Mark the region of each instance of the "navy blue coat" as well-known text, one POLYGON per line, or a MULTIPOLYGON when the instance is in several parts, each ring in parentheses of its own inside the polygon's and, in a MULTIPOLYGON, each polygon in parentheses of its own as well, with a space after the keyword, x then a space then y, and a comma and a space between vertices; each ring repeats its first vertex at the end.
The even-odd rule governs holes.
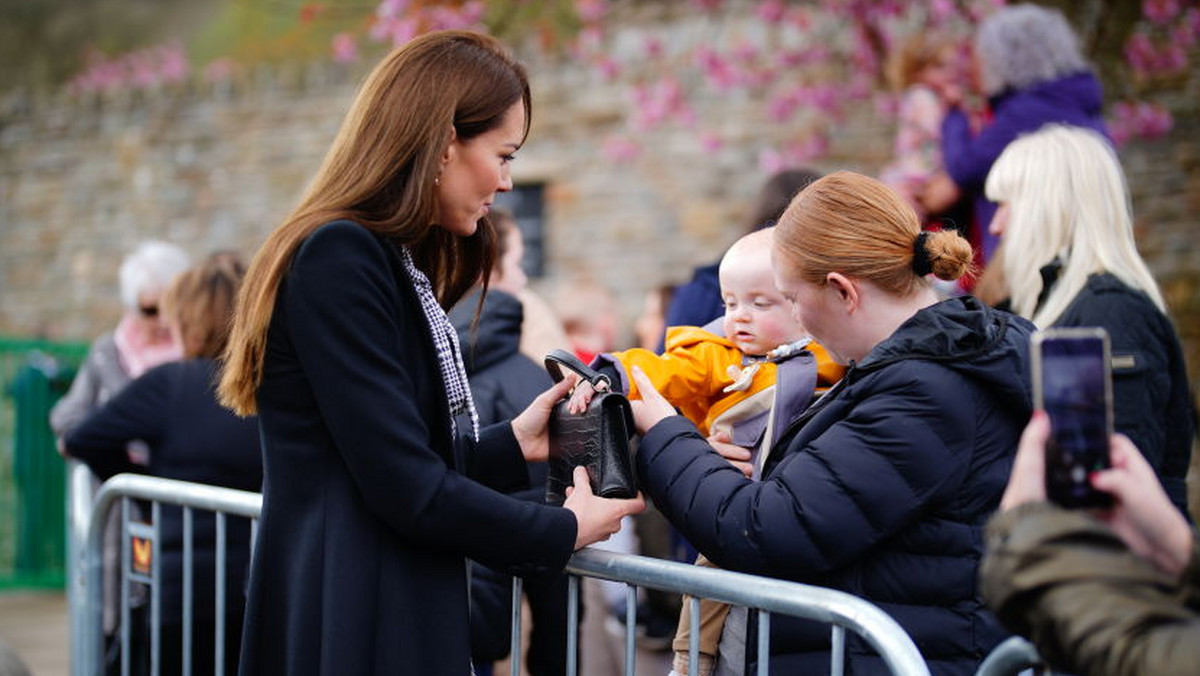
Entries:
MULTIPOLYGON (((532 400, 553 385, 553 380, 543 366, 519 351, 524 308, 519 300, 510 294, 496 290, 489 290, 476 322, 475 317, 479 299, 478 292, 468 294, 448 315, 458 334, 465 366, 480 422, 484 425, 511 419, 522 412, 532 400)), ((544 480, 546 463, 529 465, 531 471, 539 473, 544 480)))
POLYGON ((265 462, 264 503, 253 564, 243 643, 242 674, 468 675, 469 671, 468 599, 465 556, 514 573, 561 569, 572 552, 576 532, 574 515, 564 509, 518 501, 469 478, 477 478, 506 491, 527 485, 525 464, 507 423, 483 428, 478 444, 450 435, 450 415, 431 332, 394 244, 354 223, 341 220, 321 227, 301 245, 279 292, 270 326, 263 377, 257 396, 265 462))
MULTIPOLYGON (((1028 366, 1029 322, 989 308, 972 297, 941 302, 916 313, 801 416, 775 444, 761 482, 750 481, 711 449, 688 420, 670 417, 649 430, 639 446, 638 466, 645 488, 663 513, 704 555, 723 568, 845 590, 880 605, 910 634, 935 674, 968 674, 1005 634, 979 596, 976 574, 984 543, 984 527, 1006 485, 1018 437, 1031 412, 1028 366)), ((827 673, 829 663, 829 626, 776 616, 772 621, 772 673, 827 673)), ((884 665, 859 638, 849 638, 847 648, 849 674, 887 672, 884 665)))
MULTIPOLYGON (((481 425, 510 419, 520 413, 542 392, 553 385, 553 381, 546 369, 519 351, 524 308, 517 298, 503 291, 489 290, 475 322, 479 293, 468 294, 448 315, 457 330, 472 394, 481 425)), ((534 676, 562 674, 566 668, 568 583, 565 575, 555 573, 527 577, 523 589, 531 610, 529 649, 526 654, 526 668, 534 676)), ((512 605, 512 577, 487 566, 473 564, 471 578, 471 644, 473 658, 479 663, 496 661, 509 655, 512 605)), ((544 504, 548 467, 547 463, 529 463, 529 488, 512 493, 513 497, 544 504)))

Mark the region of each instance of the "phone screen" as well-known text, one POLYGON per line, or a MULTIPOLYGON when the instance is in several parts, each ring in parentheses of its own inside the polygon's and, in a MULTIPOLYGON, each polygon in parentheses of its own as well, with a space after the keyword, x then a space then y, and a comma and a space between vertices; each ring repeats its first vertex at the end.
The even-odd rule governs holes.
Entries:
POLYGON ((1035 343, 1035 369, 1040 405, 1049 415, 1052 431, 1046 450, 1046 487, 1049 500, 1066 507, 1079 508, 1111 506, 1111 496, 1092 487, 1089 479, 1090 473, 1109 467, 1109 438, 1111 434, 1111 380, 1107 338, 1102 329, 1048 331, 1035 343))

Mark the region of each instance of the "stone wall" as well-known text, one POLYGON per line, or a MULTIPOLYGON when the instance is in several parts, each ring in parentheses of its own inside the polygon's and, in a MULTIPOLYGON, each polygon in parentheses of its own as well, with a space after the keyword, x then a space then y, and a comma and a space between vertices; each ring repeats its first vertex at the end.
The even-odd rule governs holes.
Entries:
MULTIPOLYGON (((0 118, 0 334, 86 339, 111 326, 119 315, 115 269, 122 256, 143 238, 169 238, 198 256, 218 248, 234 248, 249 257, 267 232, 284 216, 319 163, 354 92, 361 70, 325 66, 303 70, 262 71, 235 83, 79 101, 10 102, 0 118)), ((711 97, 697 104, 733 141, 717 152, 703 150, 692 132, 668 126, 651 133, 642 156, 628 164, 613 164, 602 157, 602 140, 623 127, 627 92, 579 64, 531 59, 535 91, 535 127, 513 170, 517 182, 546 182, 546 277, 535 284, 547 296, 566 280, 578 277, 604 283, 616 293, 626 324, 638 310, 642 293, 660 283, 685 281, 693 265, 714 260, 736 233, 764 176, 757 166, 756 151, 767 139, 751 101, 742 95, 711 97)), ((1175 95, 1176 129, 1165 139, 1135 142, 1121 152, 1132 182, 1140 246, 1169 298, 1175 321, 1186 340, 1192 375, 1200 373, 1200 250, 1196 215, 1200 210, 1200 125, 1195 73, 1175 95)), ((892 129, 867 105, 839 127, 829 156, 815 164, 821 170, 849 168, 873 173, 889 158, 892 129)), ((616 39, 613 49, 633 49, 637 41, 616 39)))
POLYGON ((331 77, 319 83, 291 82, 275 73, 238 91, 208 88, 72 102, 42 103, 6 114, 0 137, 0 223, 0 331, 9 334, 43 333, 56 338, 86 338, 112 325, 120 313, 115 266, 142 239, 157 238, 175 241, 197 257, 217 248, 234 248, 249 256, 267 231, 280 219, 321 158, 352 95, 352 87, 331 77))

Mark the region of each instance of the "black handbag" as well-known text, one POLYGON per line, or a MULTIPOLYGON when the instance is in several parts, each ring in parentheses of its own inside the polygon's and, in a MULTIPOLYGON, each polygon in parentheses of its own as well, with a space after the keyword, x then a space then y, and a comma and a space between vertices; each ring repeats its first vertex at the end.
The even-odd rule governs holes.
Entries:
POLYGON ((587 468, 593 493, 606 498, 634 498, 637 492, 630 442, 634 429, 631 405, 625 395, 611 390, 599 391, 598 384, 610 385, 608 377, 588 367, 572 354, 564 350, 554 350, 545 357, 545 367, 556 383, 564 378, 562 366, 574 371, 598 390, 584 413, 572 414, 567 410, 569 397, 556 403, 549 420, 549 473, 546 489, 546 503, 562 505, 566 498, 565 489, 573 484, 573 469, 581 464, 587 468))

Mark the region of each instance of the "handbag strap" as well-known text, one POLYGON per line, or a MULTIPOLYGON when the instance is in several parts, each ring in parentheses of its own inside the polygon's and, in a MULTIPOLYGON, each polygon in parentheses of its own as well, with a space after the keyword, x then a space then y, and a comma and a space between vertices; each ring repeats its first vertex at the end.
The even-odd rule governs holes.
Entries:
POLYGON ((600 390, 599 384, 603 384, 605 389, 611 390, 611 382, 609 377, 587 366, 571 352, 561 349, 556 349, 545 355, 544 362, 545 367, 555 383, 561 381, 564 377, 562 370, 564 366, 577 374, 585 381, 592 385, 595 389, 600 390))

